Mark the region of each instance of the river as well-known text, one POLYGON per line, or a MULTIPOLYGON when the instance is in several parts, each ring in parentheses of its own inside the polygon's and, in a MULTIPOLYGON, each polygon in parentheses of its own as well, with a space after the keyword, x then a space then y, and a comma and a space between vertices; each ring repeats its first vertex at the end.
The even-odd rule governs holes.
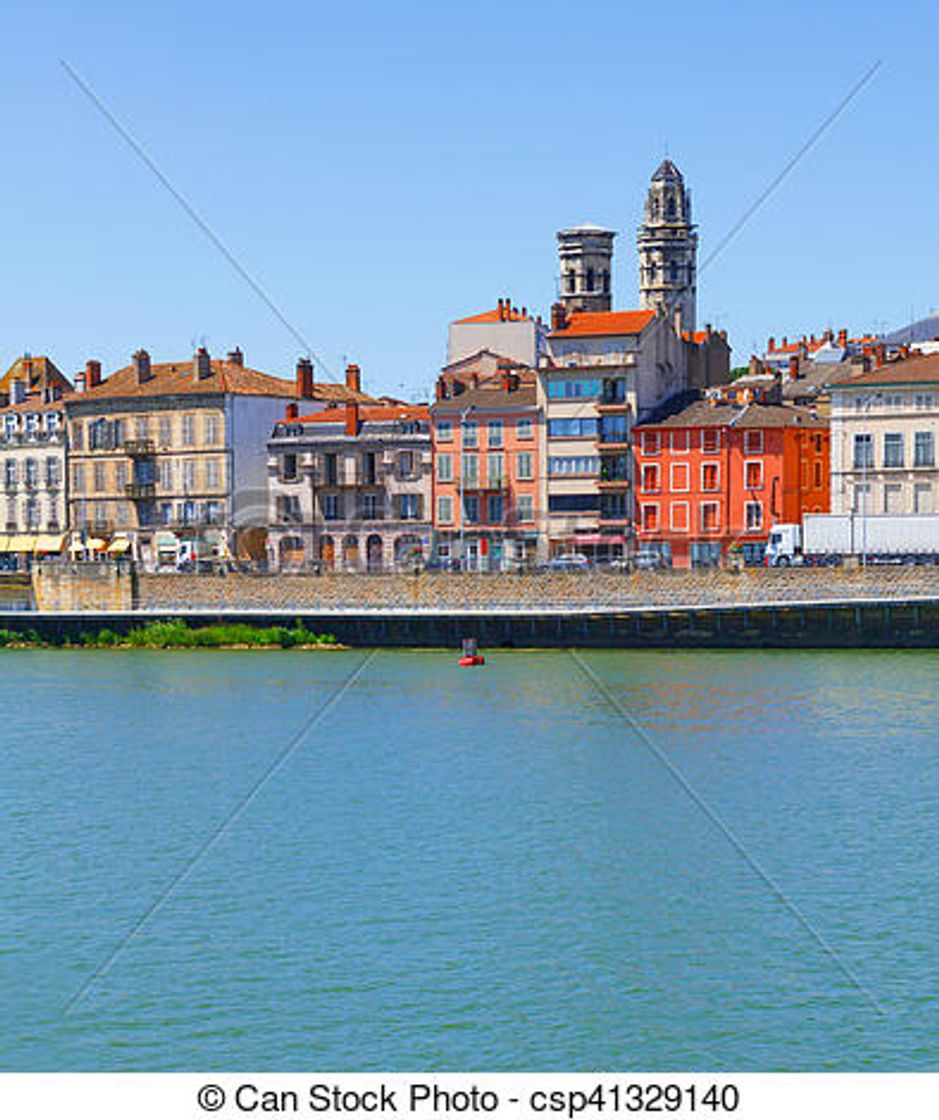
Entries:
POLYGON ((0 1062, 10 1070, 315 1069, 739 1069, 931 1069, 939 1036, 936 984, 939 655, 927 652, 585 652, 562 652, 495 652, 484 669, 458 669, 452 652, 362 652, 165 652, 0 650, 4 718, 0 735, 0 1062))

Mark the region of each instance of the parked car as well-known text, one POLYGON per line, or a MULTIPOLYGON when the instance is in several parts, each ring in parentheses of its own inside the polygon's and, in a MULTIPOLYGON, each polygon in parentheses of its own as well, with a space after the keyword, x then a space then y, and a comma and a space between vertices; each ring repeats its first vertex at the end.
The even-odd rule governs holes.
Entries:
POLYGON ((551 571, 585 572, 590 570, 592 562, 585 556, 578 553, 556 555, 548 561, 546 568, 551 571))
POLYGON ((661 569, 666 567, 663 557, 658 551, 652 550, 638 550, 633 557, 633 566, 635 570, 654 570, 661 569))

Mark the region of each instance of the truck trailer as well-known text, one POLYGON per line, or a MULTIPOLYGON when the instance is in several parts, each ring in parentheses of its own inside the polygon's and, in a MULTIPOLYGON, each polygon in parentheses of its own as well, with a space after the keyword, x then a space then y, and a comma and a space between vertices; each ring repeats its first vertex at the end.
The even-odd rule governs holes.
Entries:
POLYGON ((939 514, 904 515, 806 514, 802 523, 779 523, 771 528, 764 561, 767 566, 813 565, 818 566, 842 564, 846 557, 857 557, 865 564, 939 564, 939 514))

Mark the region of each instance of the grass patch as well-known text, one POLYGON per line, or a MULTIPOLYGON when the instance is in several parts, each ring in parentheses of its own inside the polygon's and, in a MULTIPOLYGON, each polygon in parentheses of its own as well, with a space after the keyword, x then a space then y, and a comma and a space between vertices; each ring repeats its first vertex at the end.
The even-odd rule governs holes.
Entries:
POLYGON ((76 641, 68 638, 42 638, 36 630, 18 631, 0 628, 0 647, 73 648, 104 649, 108 648, 169 649, 277 648, 281 649, 327 647, 334 647, 338 644, 333 634, 315 634, 301 623, 292 626, 255 627, 249 624, 237 623, 190 627, 181 619, 149 622, 122 634, 108 628, 92 632, 82 632, 76 641))

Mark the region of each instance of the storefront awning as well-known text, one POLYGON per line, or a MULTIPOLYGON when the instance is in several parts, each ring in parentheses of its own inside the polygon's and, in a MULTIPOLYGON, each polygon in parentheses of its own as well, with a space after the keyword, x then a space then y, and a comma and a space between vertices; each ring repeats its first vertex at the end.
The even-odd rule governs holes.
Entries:
POLYGON ((574 534, 568 539, 572 545, 581 544, 594 546, 618 544, 624 544, 625 538, 621 535, 585 534, 574 534))
POLYGON ((128 539, 115 539, 107 548, 107 552, 111 554, 121 554, 129 550, 131 546, 131 542, 128 539))
POLYGON ((9 551, 9 543, 10 537, 7 535, 0 535, 0 552, 5 552, 9 551))
POLYGON ((8 545, 7 551, 19 553, 26 553, 34 551, 37 537, 34 535, 15 535, 10 538, 8 545))
POLYGON ((36 538, 35 547, 36 552, 52 553, 61 551, 64 541, 64 535, 41 534, 36 538))
POLYGON ((80 538, 74 538, 69 547, 70 552, 97 551, 102 551, 106 546, 106 542, 98 538, 89 538, 83 542, 80 538))

